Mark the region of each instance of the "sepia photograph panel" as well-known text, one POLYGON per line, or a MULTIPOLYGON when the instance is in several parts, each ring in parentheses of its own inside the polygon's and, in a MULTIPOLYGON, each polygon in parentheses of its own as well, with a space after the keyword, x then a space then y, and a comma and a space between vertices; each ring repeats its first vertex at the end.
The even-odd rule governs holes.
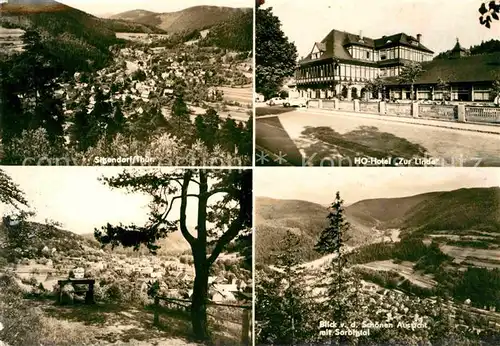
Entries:
POLYGON ((206 166, 251 166, 253 155, 253 26, 254 4, 252 0, 137 0, 124 2, 115 0, 0 0, 0 134, 1 138, 0 161, 3 165, 51 165, 206 166))
POLYGON ((500 339, 500 170, 493 168, 434 168, 431 174, 425 174, 426 168, 388 168, 381 174, 380 168, 327 170, 323 168, 268 168, 257 169, 255 173, 255 323, 256 345, 496 345, 500 339))
POLYGON ((41 167, 1 166, 0 171, 0 211, 2 215, 0 226, 0 345, 132 345, 252 345, 252 299, 253 295, 252 252, 252 170, 216 170, 116 167, 41 167))
POLYGON ((499 2, 472 0, 458 1, 397 0, 365 1, 318 0, 310 1, 265 0, 257 2, 255 54, 256 58, 255 95, 256 132, 255 163, 260 166, 370 166, 483 167, 500 166, 500 41, 499 2))

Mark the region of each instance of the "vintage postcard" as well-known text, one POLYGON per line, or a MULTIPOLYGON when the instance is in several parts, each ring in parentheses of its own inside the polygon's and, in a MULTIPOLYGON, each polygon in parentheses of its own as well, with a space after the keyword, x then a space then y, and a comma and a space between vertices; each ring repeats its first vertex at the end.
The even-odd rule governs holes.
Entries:
POLYGON ((0 163, 6 165, 67 165, 186 166, 251 166, 253 154, 253 131, 252 104, 253 82, 253 0, 170 0, 166 1, 70 0, 0 0, 0 89, 1 95, 0 134, 1 138, 0 163))
POLYGON ((212 170, 157 168, 83 167, 37 167, 1 166, 0 174, 0 345, 76 345, 80 346, 109 345, 253 345, 252 326, 252 177, 252 170, 212 170))
POLYGON ((256 166, 426 166, 500 166, 500 41, 499 2, 470 0, 461 1, 393 0, 370 1, 362 0, 345 1, 331 0, 299 1, 265 0, 258 8, 256 14, 256 166))
POLYGON ((499 170, 495 168, 363 168, 344 168, 340 169, 267 167, 255 170, 255 309, 256 345, 495 345, 500 337, 500 222, 499 218, 500 194, 499 170))

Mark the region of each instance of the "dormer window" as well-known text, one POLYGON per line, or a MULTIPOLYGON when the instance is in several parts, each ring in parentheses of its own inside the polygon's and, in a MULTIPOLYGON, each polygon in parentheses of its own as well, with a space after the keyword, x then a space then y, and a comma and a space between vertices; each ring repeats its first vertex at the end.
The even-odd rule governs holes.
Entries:
POLYGON ((388 39, 386 43, 388 44, 393 42, 389 39, 389 41, 388 39))

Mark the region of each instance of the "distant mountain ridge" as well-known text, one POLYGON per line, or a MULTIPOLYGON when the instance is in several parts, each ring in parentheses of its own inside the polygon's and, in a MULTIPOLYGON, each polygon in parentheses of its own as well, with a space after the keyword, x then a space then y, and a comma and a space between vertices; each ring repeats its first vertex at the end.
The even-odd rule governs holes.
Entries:
POLYGON ((125 21, 102 19, 61 3, 50 0, 26 0, 22 1, 18 0, 17 4, 12 2, 0 4, 0 26, 11 28, 19 28, 25 30, 35 30, 39 32, 43 40, 46 51, 49 55, 56 56, 62 62, 64 69, 71 73, 77 71, 103 68, 111 59, 110 46, 124 42, 116 37, 116 32, 164 33, 162 30, 153 26, 125 21))
POLYGON ((220 48, 241 51, 251 51, 253 47, 253 10, 250 8, 240 8, 209 6, 195 6, 180 11, 165 13, 159 13, 143 10, 132 10, 109 17, 118 20, 138 23, 152 25, 173 35, 179 35, 183 37, 201 37, 200 32, 204 30, 208 30, 208 34, 203 41, 203 45, 209 45, 216 46, 220 48))
MULTIPOLYGON (((190 250, 190 246, 183 236, 180 231, 178 231, 169 234, 166 238, 161 238, 155 243, 160 246, 158 253, 160 255, 171 255, 180 254, 190 250)), ((124 253, 134 253, 134 250, 131 248, 125 248, 120 246, 113 251, 124 253)), ((82 234, 81 236, 86 239, 93 241, 97 243, 94 234, 89 233, 87 234, 82 234)), ((145 247, 141 247, 138 251, 139 254, 149 254, 149 250, 145 247)), ((109 246, 105 249, 109 250, 111 249, 109 246)))
POLYGON ((89 249, 95 250, 99 250, 99 245, 96 241, 59 228, 53 225, 34 222, 24 222, 20 223, 14 222, 11 223, 5 219, 0 222, 0 239, 4 239, 0 244, 0 253, 11 260, 15 258, 37 258, 44 254, 53 250, 70 256, 77 253, 83 253, 89 249))
MULTIPOLYGON (((348 235, 348 244, 353 246, 370 243, 377 234, 372 229, 382 230, 399 228, 404 232, 417 232, 453 230, 468 230, 472 229, 500 233, 500 187, 490 188, 472 188, 441 192, 434 192, 399 198, 387 198, 363 200, 345 207, 345 214, 352 227, 348 235)), ((256 197, 256 257, 258 262, 265 263, 272 261, 273 251, 280 252, 284 249, 275 248, 288 230, 300 235, 302 240, 303 250, 301 255, 304 261, 310 261, 319 258, 318 254, 314 252, 313 248, 320 234, 327 224, 328 211, 326 207, 315 203, 301 200, 282 200, 263 197, 256 197)))
POLYGON ((195 30, 200 30, 207 29, 220 23, 225 22, 238 15, 245 12, 251 12, 252 8, 238 8, 210 6, 195 6, 189 8, 174 12, 159 13, 138 9, 117 14, 110 17, 112 19, 118 19, 131 21, 143 24, 147 24, 156 26, 170 33, 189 32, 195 30))
POLYGON ((125 31, 149 33, 164 33, 164 31, 154 26, 147 23, 143 24, 120 20, 99 18, 80 10, 53 0, 10 0, 9 2, 0 4, 0 24, 5 23, 16 24, 24 28, 31 27, 37 27, 47 30, 49 34, 63 34, 64 32, 57 32, 48 27, 44 27, 38 17, 43 16, 47 17, 55 22, 65 19, 70 15, 75 24, 81 24, 83 29, 97 29, 101 30, 103 35, 111 34, 112 32, 125 31))

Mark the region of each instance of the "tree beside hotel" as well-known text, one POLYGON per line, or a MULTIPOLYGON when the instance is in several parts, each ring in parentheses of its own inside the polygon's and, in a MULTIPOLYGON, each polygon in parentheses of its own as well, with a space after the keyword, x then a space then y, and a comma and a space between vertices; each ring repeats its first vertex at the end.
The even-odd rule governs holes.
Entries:
POLYGON ((496 97, 500 96, 500 78, 493 82, 493 88, 492 86, 493 93, 495 96, 496 97))
POLYGON ((256 11, 256 43, 255 47, 256 65, 255 80, 256 78, 256 92, 264 95, 267 99, 273 96, 279 92, 286 78, 293 76, 295 70, 297 57, 297 51, 296 47, 285 35, 281 29, 281 23, 278 17, 273 14, 271 8, 263 9, 259 7, 256 11))
POLYGON ((445 102, 450 100, 450 86, 448 82, 440 77, 438 77, 436 89, 441 92, 443 96, 442 98, 445 102))
POLYGON ((378 77, 377 76, 374 80, 370 80, 366 85, 366 89, 372 93, 372 94, 375 98, 379 98, 378 94, 379 95, 383 94, 383 89, 384 91, 385 84, 382 78, 378 77))
POLYGON ((410 90, 411 100, 415 100, 415 96, 414 85, 418 77, 423 73, 423 69, 421 64, 417 63, 410 63, 402 68, 398 77, 398 81, 402 84, 410 84, 410 90))

